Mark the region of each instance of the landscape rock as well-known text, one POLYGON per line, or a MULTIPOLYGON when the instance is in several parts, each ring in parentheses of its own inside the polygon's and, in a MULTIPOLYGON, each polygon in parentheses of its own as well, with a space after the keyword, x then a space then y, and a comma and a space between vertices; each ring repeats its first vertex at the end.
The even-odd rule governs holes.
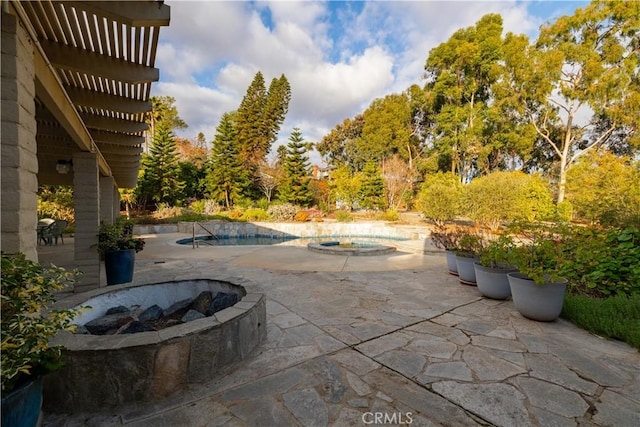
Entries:
POLYGON ((155 331, 156 330, 151 324, 144 322, 134 320, 123 327, 118 333, 125 334, 129 334, 141 332, 155 331))
POLYGON ((163 314, 164 310, 160 306, 156 305, 152 305, 145 310, 138 316, 138 320, 142 322, 153 321, 159 319, 163 314))
POLYGON ((182 322, 188 322, 206 317, 205 315, 198 311, 193 309, 191 309, 181 318, 182 322))
POLYGON ((123 305, 122 305, 114 307, 110 308, 109 308, 105 314, 106 315, 121 313, 129 313, 130 311, 130 309, 123 305))
POLYGON ((191 304, 192 300, 190 299, 185 299, 175 303, 168 308, 163 312, 163 317, 170 317, 181 318, 188 309, 191 304))
POLYGON ((211 315, 215 313, 224 309, 232 306, 238 302, 238 295, 234 293, 218 292, 214 298, 209 308, 206 313, 207 315, 211 315))
POLYGON ((129 313, 116 313, 103 316, 95 319, 89 322, 84 325, 91 334, 98 335, 102 335, 113 329, 117 330, 118 329, 129 322, 133 319, 129 313))
POLYGON ((193 310, 197 311, 206 316, 206 314, 213 301, 213 294, 209 291, 204 291, 199 294, 194 300, 192 306, 193 310))

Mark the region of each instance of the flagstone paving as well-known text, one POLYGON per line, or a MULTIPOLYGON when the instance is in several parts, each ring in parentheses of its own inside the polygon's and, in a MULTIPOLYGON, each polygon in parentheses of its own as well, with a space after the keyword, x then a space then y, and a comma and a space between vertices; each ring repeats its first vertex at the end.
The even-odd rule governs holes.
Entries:
POLYGON ((190 388, 189 392, 155 404, 123 407, 115 414, 45 415, 44 425, 221 426, 349 426, 379 425, 452 426, 640 426, 640 353, 626 344, 596 337, 563 320, 546 323, 530 321, 518 314, 511 301, 496 301, 482 298, 476 288, 459 284, 456 278, 447 274, 444 256, 401 253, 359 263, 355 258, 313 254, 303 248, 277 247, 179 249, 168 243, 174 236, 151 238, 136 262, 136 277, 156 277, 158 282, 176 279, 241 277, 253 283, 246 290, 267 295, 268 337, 255 354, 218 381, 190 388))

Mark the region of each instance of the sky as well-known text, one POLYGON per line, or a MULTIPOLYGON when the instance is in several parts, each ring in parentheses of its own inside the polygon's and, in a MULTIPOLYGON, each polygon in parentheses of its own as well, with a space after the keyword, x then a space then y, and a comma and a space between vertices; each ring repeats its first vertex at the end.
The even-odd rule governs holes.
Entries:
MULTIPOLYGON (((471 1, 203 1, 167 0, 171 10, 171 26, 161 28, 155 67, 160 68, 160 80, 152 86, 151 96, 168 95, 174 98, 180 116, 189 128, 175 132, 179 137, 194 138, 201 131, 208 142, 212 141, 222 114, 237 109, 257 71, 263 72, 267 88, 272 79, 285 75, 290 83, 292 95, 288 114, 271 153, 275 153, 277 145, 286 144, 293 128, 299 128, 306 141, 317 142, 340 122, 364 111, 374 99, 401 92, 413 84, 423 85, 424 66, 430 50, 448 39, 458 29, 472 26, 486 13, 500 13, 505 32, 523 33, 535 40, 539 27, 588 4, 584 1, 519 1, 513 0, 471 1)), ((311 154, 312 163, 320 163, 319 155, 311 154)))

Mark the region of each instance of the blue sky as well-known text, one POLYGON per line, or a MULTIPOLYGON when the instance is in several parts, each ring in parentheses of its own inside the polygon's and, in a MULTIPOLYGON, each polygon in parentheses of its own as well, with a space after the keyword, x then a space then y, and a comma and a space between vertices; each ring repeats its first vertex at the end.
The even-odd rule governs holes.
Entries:
MULTIPOLYGON (((457 29, 474 25, 486 13, 499 13, 503 16, 505 32, 524 33, 534 40, 541 25, 589 4, 584 1, 374 1, 359 2, 343 1, 251 1, 195 1, 169 0, 165 3, 171 6, 171 26, 161 29, 156 65, 160 70, 160 81, 152 86, 152 95, 168 95, 174 97, 180 114, 190 127, 177 134, 190 138, 203 131, 208 142, 214 138, 216 127, 223 113, 237 108, 247 88, 257 71, 262 72, 268 85, 272 78, 285 74, 292 86, 292 97, 287 118, 281 129, 278 144, 286 143, 292 129, 298 127, 307 141, 317 142, 337 124, 365 110, 374 99, 405 90, 412 84, 423 84, 422 71, 430 49, 447 40, 457 29)), ((312 161, 319 162, 318 156, 312 156, 312 161)))

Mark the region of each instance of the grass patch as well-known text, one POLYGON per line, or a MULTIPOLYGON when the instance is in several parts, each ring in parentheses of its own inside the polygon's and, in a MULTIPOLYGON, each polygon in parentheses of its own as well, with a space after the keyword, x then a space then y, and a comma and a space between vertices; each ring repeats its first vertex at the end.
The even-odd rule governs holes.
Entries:
POLYGON ((595 334, 609 338, 619 339, 640 350, 640 294, 636 294, 629 297, 622 295, 605 298, 595 298, 582 295, 574 295, 566 294, 561 316, 575 324, 595 334))

